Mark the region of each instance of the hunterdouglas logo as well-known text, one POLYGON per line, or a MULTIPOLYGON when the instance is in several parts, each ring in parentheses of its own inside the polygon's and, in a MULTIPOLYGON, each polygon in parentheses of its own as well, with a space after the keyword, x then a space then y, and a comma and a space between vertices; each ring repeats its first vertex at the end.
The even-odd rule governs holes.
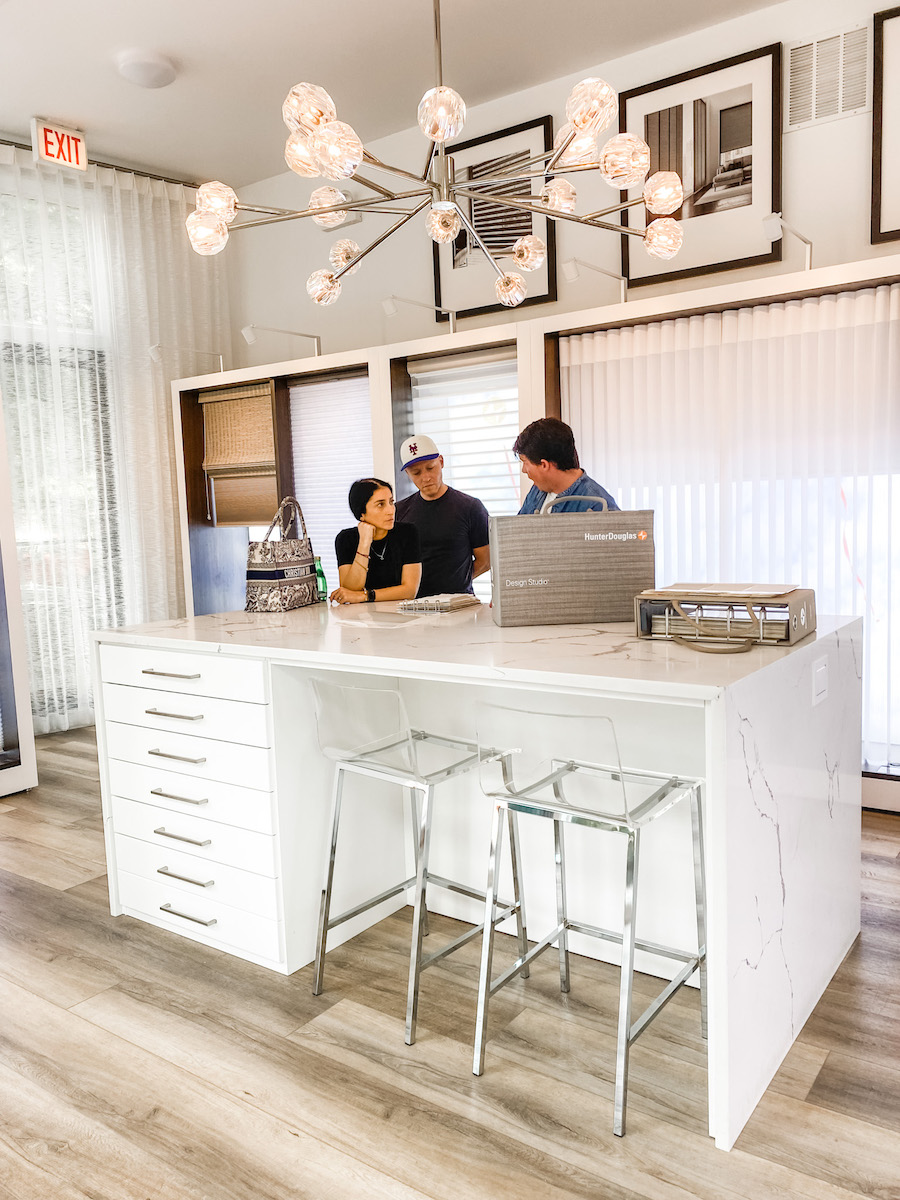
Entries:
POLYGON ((539 578, 530 577, 523 579, 505 579, 505 586, 508 588, 519 588, 541 586, 548 586, 551 581, 547 578, 539 578))
POLYGON ((628 531, 624 532, 600 532, 596 533, 584 532, 584 541, 596 541, 601 542, 616 541, 647 540, 648 534, 644 529, 636 533, 628 531))

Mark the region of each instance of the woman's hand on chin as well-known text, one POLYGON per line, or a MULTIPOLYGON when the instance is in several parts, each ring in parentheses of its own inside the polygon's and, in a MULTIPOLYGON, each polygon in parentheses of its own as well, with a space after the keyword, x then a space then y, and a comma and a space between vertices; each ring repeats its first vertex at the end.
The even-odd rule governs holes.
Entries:
POLYGON ((329 598, 332 603, 343 604, 348 604, 363 603, 367 602, 367 595, 366 591, 357 591, 342 587, 338 587, 331 594, 329 598))
POLYGON ((357 527, 359 538, 359 550, 367 553, 372 543, 375 531, 375 527, 364 520, 359 520, 357 527))

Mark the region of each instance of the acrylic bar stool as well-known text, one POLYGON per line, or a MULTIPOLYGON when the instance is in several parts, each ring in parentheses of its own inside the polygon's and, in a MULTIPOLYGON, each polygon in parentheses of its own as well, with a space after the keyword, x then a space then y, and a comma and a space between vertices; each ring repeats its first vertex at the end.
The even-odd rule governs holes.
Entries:
MULTIPOLYGON (((483 759, 499 757, 503 752, 468 741, 411 728, 402 696, 394 689, 366 688, 313 679, 319 749, 335 762, 330 850, 320 910, 313 993, 322 993, 327 937, 330 929, 413 887, 414 897, 405 1039, 410 1046, 415 1042, 420 977, 423 970, 479 936, 483 926, 478 925, 427 957, 423 955, 423 935, 427 933, 426 889, 429 883, 486 903, 486 892, 429 872, 429 860, 434 790, 439 784, 476 769, 483 759), (348 773, 399 785, 408 790, 416 873, 335 917, 330 913, 344 781, 348 773)), ((527 947, 524 907, 519 886, 518 834, 515 811, 508 814, 514 897, 512 904, 497 903, 495 888, 491 912, 494 925, 514 915, 521 955, 527 947)))
POLYGON ((694 972, 699 972, 702 1035, 706 1038, 706 975, 705 886, 702 837, 701 780, 621 767, 613 722, 607 717, 574 717, 481 704, 477 716, 479 745, 487 737, 500 739, 500 744, 521 747, 497 761, 484 764, 481 773, 482 788, 495 804, 488 872, 486 906, 477 1010, 473 1073, 483 1073, 489 999, 550 945, 558 945, 561 992, 569 992, 568 930, 622 944, 613 1131, 618 1136, 624 1135, 630 1046, 694 972), (494 911, 503 814, 518 813, 552 820, 554 832, 557 926, 496 978, 492 978, 494 911), (635 933, 641 831, 684 799, 691 807, 694 898, 698 949, 687 951, 638 939, 635 933), (568 824, 623 836, 626 843, 623 933, 568 918, 564 829, 568 824), (632 1021, 632 987, 635 948, 684 964, 638 1019, 632 1021), (590 721, 590 750, 605 749, 606 764, 585 761, 575 753, 584 747, 585 722, 590 721))

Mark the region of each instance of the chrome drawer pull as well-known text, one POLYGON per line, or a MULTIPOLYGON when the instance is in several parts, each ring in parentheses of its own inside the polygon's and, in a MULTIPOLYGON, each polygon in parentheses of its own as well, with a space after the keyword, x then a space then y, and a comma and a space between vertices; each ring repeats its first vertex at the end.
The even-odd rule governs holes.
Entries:
POLYGON ((169 902, 159 907, 160 911, 180 917, 206 927, 217 925, 217 919, 214 918, 206 920, 192 916, 174 909, 169 902))
POLYGON ((166 792, 161 788, 153 788, 149 794, 161 797, 166 798, 196 806, 200 806, 208 804, 208 798, 194 799, 166 792))
POLYGON ((165 827, 157 827, 153 832, 158 835, 199 847, 205 847, 211 844, 211 839, 199 840, 194 839, 185 836, 172 833, 166 831, 165 827))
POLYGON ((189 681, 200 679, 201 675, 199 672, 194 674, 187 674, 164 671, 147 668, 140 673, 148 675, 189 681))
POLYGON ((199 765, 206 762, 206 756, 197 758, 164 752, 157 748, 148 750, 148 754, 191 764, 195 765, 199 765))
POLYGON ((168 718, 185 720, 186 721, 198 721, 204 719, 204 714, 190 715, 164 711, 153 708, 149 708, 144 711, 148 715, 153 715, 168 718))
POLYGON ((198 881, 192 878, 181 875, 171 871, 165 866, 157 869, 157 873, 170 878, 192 884, 203 888, 207 888, 214 885, 215 880, 205 881, 198 881))

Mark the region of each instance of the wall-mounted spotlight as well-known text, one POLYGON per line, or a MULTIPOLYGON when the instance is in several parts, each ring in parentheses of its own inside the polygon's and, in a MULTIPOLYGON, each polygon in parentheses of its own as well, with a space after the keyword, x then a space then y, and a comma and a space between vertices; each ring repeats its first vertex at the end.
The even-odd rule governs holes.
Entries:
POLYGON ((457 331, 457 312, 436 305, 392 295, 382 299, 382 306, 386 315, 390 317, 396 316, 398 311, 397 304, 401 303, 421 308, 435 312, 445 313, 449 316, 451 335, 457 331))
POLYGON ((620 286, 620 302, 625 303, 627 299, 627 280, 622 275, 577 258, 573 258, 562 262, 561 267, 563 275, 567 282, 574 282, 580 277, 580 268, 585 268, 618 281, 620 286))
POLYGON ((219 371, 224 371, 224 367, 223 356, 219 353, 200 349, 184 347, 172 347, 157 343, 148 347, 148 352, 151 359, 157 363, 162 363, 163 351, 168 350, 172 350, 208 356, 218 359, 219 367, 219 371))
POLYGON ((785 222, 780 212, 770 214, 762 219, 762 226, 764 234, 772 241, 781 240, 783 231, 790 233, 805 244, 805 269, 809 270, 812 266, 812 252, 813 242, 796 229, 785 222))
POLYGON ((248 345, 257 342, 257 331, 263 331, 286 335, 303 337, 314 341, 314 356, 319 356, 321 352, 321 338, 317 335, 297 331, 261 326, 254 324, 249 324, 241 329, 241 334, 248 345))

